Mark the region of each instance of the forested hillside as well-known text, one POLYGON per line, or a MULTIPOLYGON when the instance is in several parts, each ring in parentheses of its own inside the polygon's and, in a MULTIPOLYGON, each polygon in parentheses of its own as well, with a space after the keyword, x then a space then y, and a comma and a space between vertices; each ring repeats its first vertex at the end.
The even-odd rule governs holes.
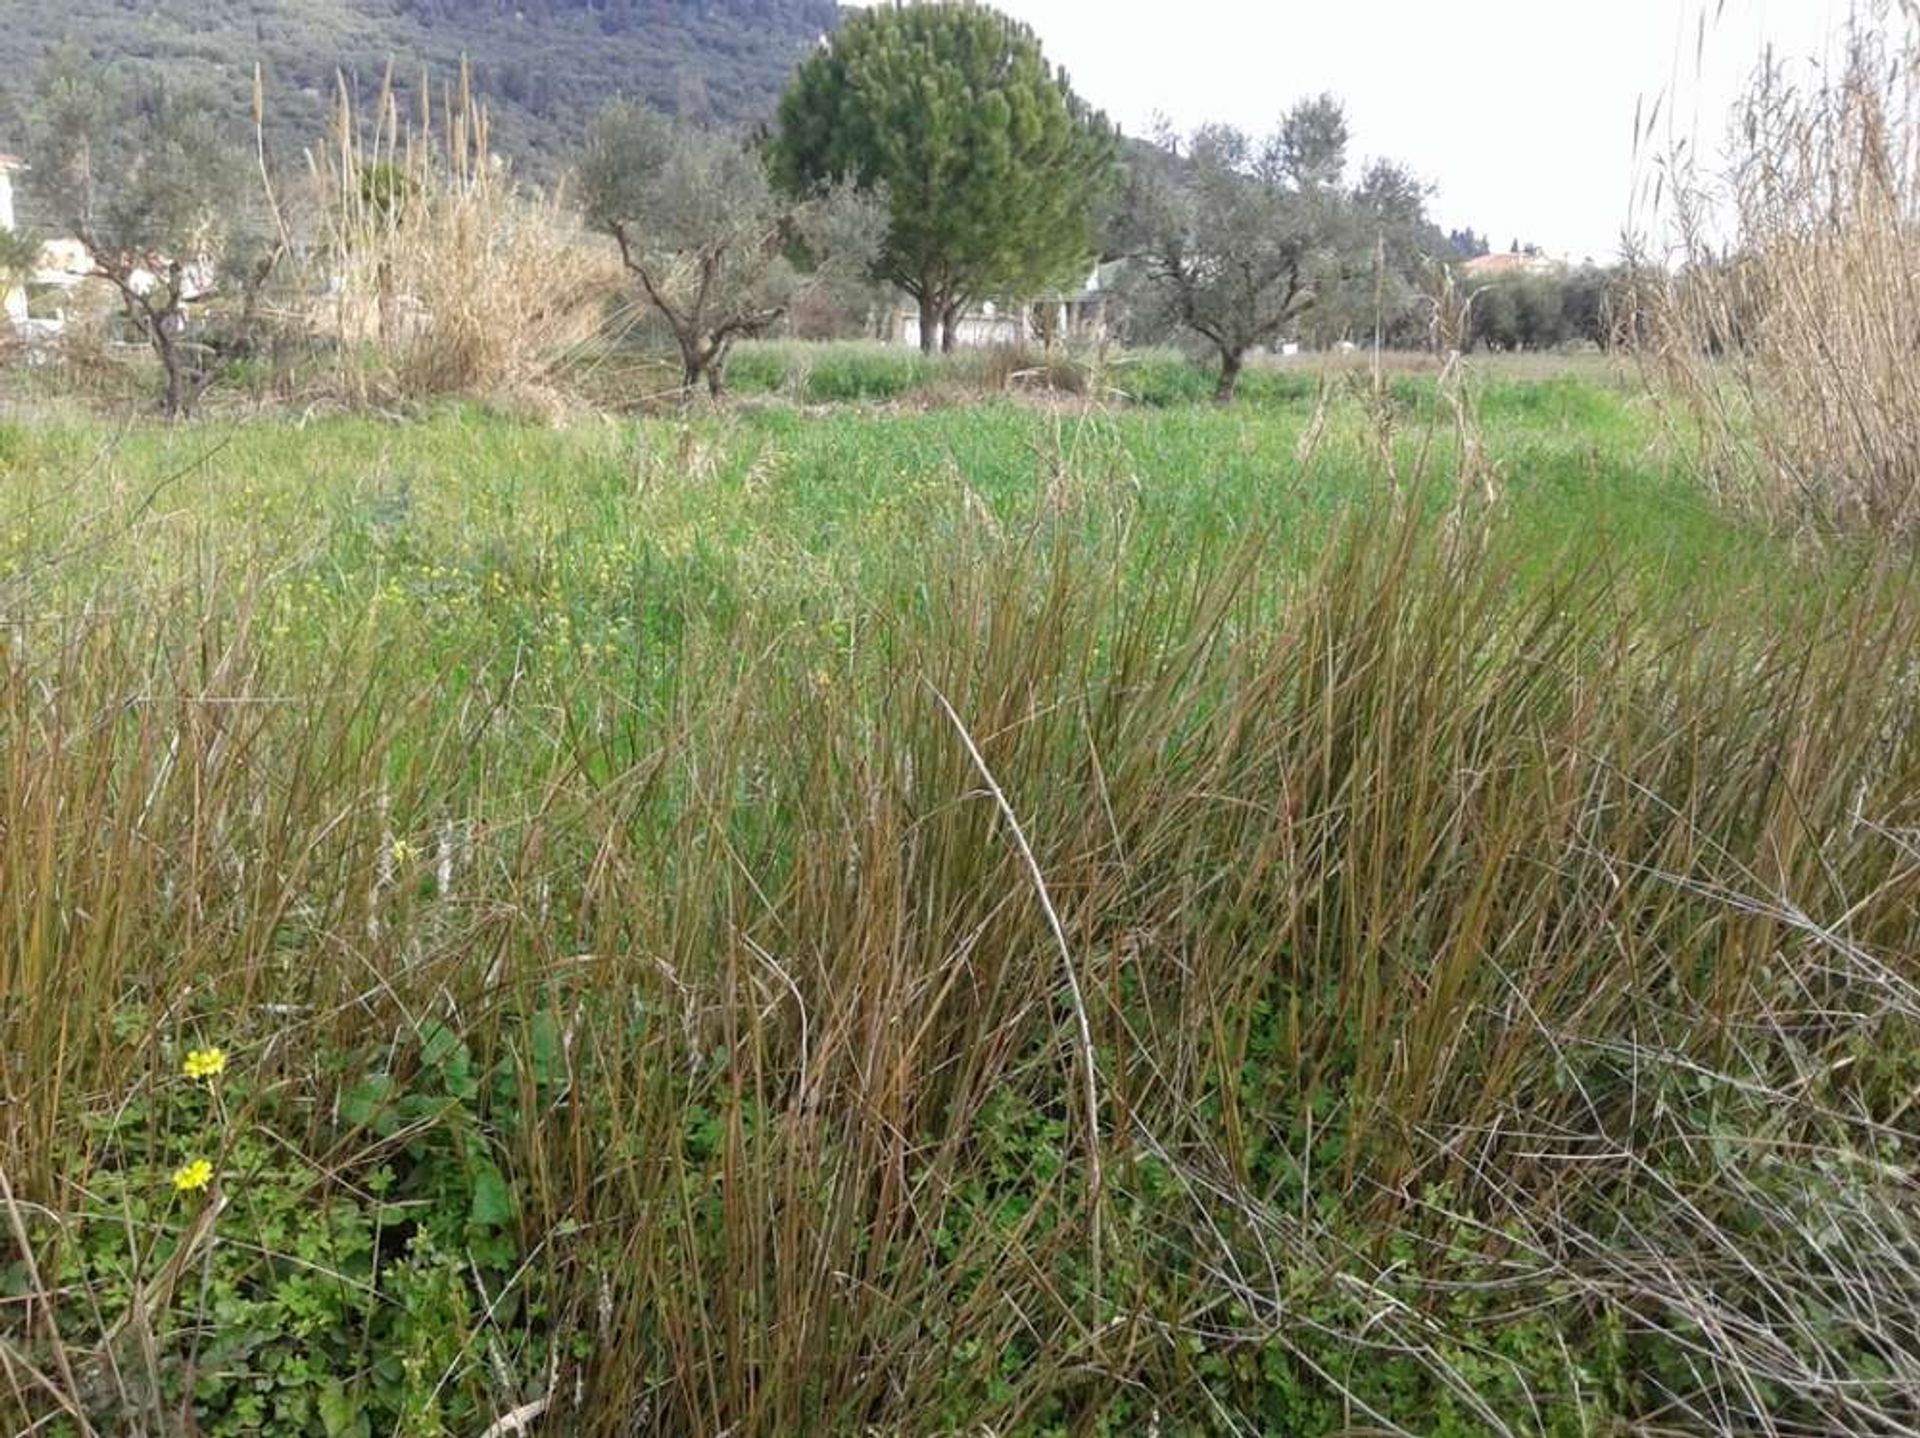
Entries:
POLYGON ((412 87, 422 71, 450 77, 466 56, 494 116, 496 144, 542 170, 551 169, 578 139, 587 117, 608 98, 620 94, 702 121, 750 122, 767 116, 798 57, 838 20, 835 0, 140 0, 8 0, 0 34, 0 151, 23 149, 35 69, 65 43, 121 70, 131 96, 155 82, 204 85, 231 102, 236 119, 245 120, 253 66, 264 61, 269 79, 270 134, 276 144, 299 147, 320 134, 337 71, 370 95, 391 60, 412 87))

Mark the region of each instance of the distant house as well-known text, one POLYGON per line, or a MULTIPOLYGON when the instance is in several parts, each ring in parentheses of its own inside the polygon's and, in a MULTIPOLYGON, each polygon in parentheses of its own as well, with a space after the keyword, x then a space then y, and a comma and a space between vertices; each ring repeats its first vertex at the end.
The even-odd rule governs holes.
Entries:
POLYGON ((78 239, 51 239, 41 243, 34 268, 8 291, 5 308, 16 335, 29 341, 52 340, 64 332, 74 293, 96 274, 91 255, 78 239))
MULTIPOLYGON (((84 283, 101 279, 89 248, 77 238, 56 238, 43 241, 32 269, 27 274, 0 277, 0 308, 16 336, 31 341, 51 340, 63 333, 75 304, 74 295, 84 283)), ((0 151, 0 231, 12 231, 17 223, 12 177, 31 168, 22 158, 0 151)), ((183 267, 184 299, 197 300, 212 292, 217 279, 211 260, 197 260, 183 267)), ((161 281, 159 275, 147 269, 135 269, 129 279, 134 292, 145 294, 161 281)), ((164 266, 164 258, 156 255, 148 263, 164 266)))
MULTIPOLYGON (((1111 265, 1096 265, 1081 286, 1008 304, 987 300, 962 313, 955 326, 955 345, 968 348, 1035 343, 1096 343, 1107 339, 1117 318, 1115 297, 1111 288, 1111 265)), ((921 342, 919 309, 914 304, 903 304, 894 312, 889 327, 890 337, 905 347, 918 348, 921 342)))
POLYGON ((1567 267, 1562 262, 1540 253, 1509 252, 1505 253, 1493 253, 1467 260, 1460 267, 1462 273, 1471 279, 1492 280, 1529 275, 1546 275, 1559 273, 1567 267))
POLYGON ((0 152, 0 229, 12 230, 16 223, 13 196, 12 175, 28 168, 25 161, 11 154, 0 152))
MULTIPOLYGON (((13 175, 27 168, 25 162, 16 156, 0 151, 0 230, 11 231, 15 228, 16 219, 13 196, 13 175)), ((25 288, 15 282, 15 277, 8 276, 0 280, 0 299, 7 319, 17 326, 23 325, 28 316, 28 300, 25 288)))

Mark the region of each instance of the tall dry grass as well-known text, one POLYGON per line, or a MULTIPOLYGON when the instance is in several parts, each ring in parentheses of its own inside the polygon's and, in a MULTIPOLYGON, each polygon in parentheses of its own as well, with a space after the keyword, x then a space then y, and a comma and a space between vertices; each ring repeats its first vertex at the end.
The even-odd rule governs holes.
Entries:
MULTIPOLYGON (((1920 941, 1920 732, 1912 700, 1920 611, 1900 575, 1875 571, 1703 615, 1597 563, 1520 583, 1498 544, 1453 544, 1408 500, 1347 521, 1307 575, 1277 564, 1263 535, 1129 565, 1124 517, 1086 530, 1051 511, 1016 529, 933 512, 894 580, 864 595, 857 644, 760 607, 680 641, 664 704, 646 696, 641 650, 540 691, 522 653, 400 649, 370 612, 310 648, 271 640, 260 609, 282 553, 200 569, 128 602, 37 614, 0 668, 0 1170, 10 1183, 4 1411, 99 1432, 173 1432, 163 1395, 222 1329, 191 1281, 251 1201, 238 1149, 199 1228, 101 1199, 194 1085, 177 1076, 181 1035, 216 1035, 233 1050, 261 1167, 298 1173, 307 1214, 353 1204, 448 1133, 479 1144, 512 1186, 517 1266, 470 1260, 476 1323, 428 1380, 475 1433, 512 1412, 574 1434, 1012 1433, 1330 1431, 1899 1433, 1920 1422, 1913 1115, 1920 941), (360 1094, 432 1088, 442 1031, 488 1080, 477 1099, 436 1098, 387 1128, 360 1094), (104 1224, 153 1276, 135 1295, 87 1289, 75 1254, 104 1224), (434 834, 406 874, 393 838, 434 834)), ((284 1282, 285 1257, 227 1257, 284 1282)), ((356 1269, 374 1307, 402 1301, 356 1269)))
POLYGON ((554 405, 564 392, 555 378, 573 354, 598 335, 606 303, 621 290, 620 267, 609 246, 589 236, 563 193, 542 194, 522 186, 491 148, 488 121, 464 71, 435 101, 432 82, 422 78, 418 113, 406 115, 389 73, 369 116, 359 112, 342 80, 329 142, 313 156, 314 179, 322 195, 316 287, 325 294, 310 318, 311 329, 333 342, 338 383, 346 397, 359 404, 455 394, 554 405))
MULTIPOLYGON (((1920 12, 1907 0, 1875 0, 1854 13, 1831 59, 1814 68, 1769 56, 1736 108, 1725 167, 1682 144, 1655 158, 1650 261, 1641 267, 1641 325, 1662 386, 1677 397, 1699 440, 1709 478, 1729 496, 1783 518, 1910 537, 1920 530, 1920 195, 1920 12)), ((1639 141, 1650 152, 1652 115, 1639 141)))

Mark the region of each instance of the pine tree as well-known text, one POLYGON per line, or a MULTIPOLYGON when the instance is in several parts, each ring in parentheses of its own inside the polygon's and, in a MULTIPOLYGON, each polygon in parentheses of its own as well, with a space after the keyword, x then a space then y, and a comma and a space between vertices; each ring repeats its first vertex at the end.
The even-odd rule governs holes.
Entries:
POLYGON ((937 331, 952 345, 957 317, 968 303, 994 294, 1022 295, 1070 277, 1097 254, 1096 210, 1116 180, 1117 141, 1109 123, 1075 96, 1064 74, 1050 68, 1031 29, 979 4, 947 0, 858 12, 799 71, 780 105, 774 159, 780 181, 797 193, 840 179, 889 196, 890 224, 877 271, 920 303, 922 348, 931 349, 937 331))

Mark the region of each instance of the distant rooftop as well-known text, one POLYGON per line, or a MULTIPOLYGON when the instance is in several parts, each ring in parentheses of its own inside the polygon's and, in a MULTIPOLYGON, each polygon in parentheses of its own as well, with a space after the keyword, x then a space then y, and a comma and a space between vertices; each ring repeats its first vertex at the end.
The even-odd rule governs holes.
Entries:
POLYGON ((17 156, 0 151, 0 172, 8 172, 24 170, 30 168, 25 160, 17 156))
POLYGON ((1547 272, 1563 268, 1560 262, 1544 255, 1516 253, 1493 253, 1468 260, 1461 266, 1464 272, 1471 275, 1490 276, 1547 272))

